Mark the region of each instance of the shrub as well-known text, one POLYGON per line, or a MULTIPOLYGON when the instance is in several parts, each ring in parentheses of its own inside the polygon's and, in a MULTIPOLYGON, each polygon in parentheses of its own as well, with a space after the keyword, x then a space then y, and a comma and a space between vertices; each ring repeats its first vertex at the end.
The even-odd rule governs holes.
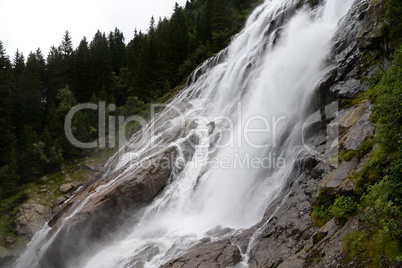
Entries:
POLYGON ((332 218, 331 207, 334 202, 334 197, 330 194, 325 192, 321 192, 315 200, 313 204, 311 215, 312 220, 315 225, 319 227, 321 227, 322 226, 332 218))
POLYGON ((357 208, 358 208, 357 204, 351 197, 343 196, 339 196, 335 201, 331 209, 332 214, 338 221, 342 223, 343 222, 347 219, 349 218, 357 212, 357 208))

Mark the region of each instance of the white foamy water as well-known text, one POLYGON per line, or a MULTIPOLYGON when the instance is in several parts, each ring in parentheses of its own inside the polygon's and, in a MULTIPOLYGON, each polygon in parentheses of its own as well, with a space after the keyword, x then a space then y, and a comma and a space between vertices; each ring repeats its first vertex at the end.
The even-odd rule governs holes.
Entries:
MULTIPOLYGON (((123 159, 112 158, 109 162, 112 170, 124 169, 123 175, 133 171, 139 164, 127 165, 133 156, 149 152, 153 155, 170 146, 177 146, 182 154, 186 151, 183 141, 195 134, 199 141, 195 148, 194 156, 179 170, 174 171, 168 185, 152 203, 145 208, 142 217, 132 225, 128 226, 107 245, 84 259, 79 266, 88 268, 113 267, 157 267, 179 256, 204 237, 220 238, 219 231, 229 227, 232 233, 251 227, 261 221, 267 208, 283 191, 302 147, 300 143, 301 128, 305 117, 304 113, 318 84, 326 75, 325 61, 331 50, 331 40, 340 21, 352 4, 351 0, 329 0, 314 9, 301 8, 294 14, 289 12, 298 1, 286 0, 269 0, 257 8, 249 18, 243 31, 237 35, 227 49, 200 68, 203 73, 196 78, 172 101, 172 105, 180 108, 181 116, 170 116, 162 128, 159 123, 169 111, 161 114, 130 141, 138 148, 126 153, 123 159), (166 138, 177 126, 183 128, 188 118, 194 118, 198 126, 188 133, 172 141, 166 138), (216 138, 216 133, 221 133, 219 143, 222 148, 212 149, 210 145, 216 138), (210 129, 210 121, 216 125, 212 135, 210 129), (156 134, 150 131, 158 124, 156 134), (284 25, 276 27, 284 19, 284 25)), ((31 249, 22 255, 16 267, 35 267, 41 255, 40 249, 36 249, 37 255, 31 250, 41 244, 36 241, 45 238, 46 229, 31 242, 31 249)), ((246 255, 242 266, 248 266, 246 255)), ((100 187, 95 194, 103 192, 100 187)))

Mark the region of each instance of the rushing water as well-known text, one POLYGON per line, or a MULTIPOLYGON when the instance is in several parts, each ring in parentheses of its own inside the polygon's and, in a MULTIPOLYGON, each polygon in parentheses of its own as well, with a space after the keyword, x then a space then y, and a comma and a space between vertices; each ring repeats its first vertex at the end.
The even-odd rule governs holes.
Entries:
MULTIPOLYGON (((253 226, 263 219, 264 213, 274 199, 282 193, 294 168, 294 164, 302 150, 300 136, 306 109, 317 86, 327 74, 325 64, 331 50, 331 41, 340 21, 352 4, 352 0, 329 0, 314 8, 306 7, 295 9, 299 1, 285 0, 268 0, 252 13, 243 31, 236 36, 228 48, 202 65, 189 81, 188 85, 170 104, 176 108, 166 109, 131 139, 129 143, 109 163, 110 172, 121 169, 125 172, 92 194, 101 194, 103 188, 109 187, 123 175, 139 167, 141 160, 137 160, 135 164, 127 165, 135 155, 154 154, 172 145, 177 146, 181 153, 185 153, 184 142, 191 135, 198 135, 194 156, 173 172, 167 187, 143 212, 141 218, 119 234, 107 245, 83 259, 79 265, 85 267, 156 267, 182 254, 191 246, 204 237, 215 239, 222 230, 229 228, 226 233, 234 233, 253 226), (172 140, 166 137, 178 127, 185 128, 185 123, 196 121, 197 127, 172 140), (216 140, 220 146, 210 146, 216 140), (130 144, 137 148, 127 150, 130 144)), ((16 267, 35 267, 47 244, 40 240, 49 239, 49 228, 44 228, 33 240, 26 251, 18 261, 16 267)), ((82 200, 74 209, 78 212, 86 201, 82 200)), ((247 251, 244 255, 243 265, 247 266, 247 251)))

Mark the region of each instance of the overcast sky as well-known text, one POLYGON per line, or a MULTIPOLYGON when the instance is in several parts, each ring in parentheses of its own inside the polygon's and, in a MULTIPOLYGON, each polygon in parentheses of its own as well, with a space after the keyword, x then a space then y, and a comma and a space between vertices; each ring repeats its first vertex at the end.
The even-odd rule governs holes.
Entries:
POLYGON ((27 57, 30 51, 34 51, 39 47, 46 56, 52 44, 57 47, 60 43, 65 31, 68 30, 72 38, 74 47, 76 47, 85 35, 90 42, 97 30, 108 33, 116 27, 124 33, 126 43, 132 39, 135 27, 144 31, 148 28, 150 18, 153 15, 157 21, 159 17, 170 17, 173 11, 175 2, 182 6, 185 4, 186 0, 67 0, 0 0, 0 40, 2 41, 8 55, 13 58, 17 48, 27 57))

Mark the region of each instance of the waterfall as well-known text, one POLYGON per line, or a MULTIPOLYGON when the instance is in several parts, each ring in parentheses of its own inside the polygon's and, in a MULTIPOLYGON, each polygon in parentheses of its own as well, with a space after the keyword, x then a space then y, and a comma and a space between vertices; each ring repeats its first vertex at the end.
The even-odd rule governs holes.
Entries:
MULTIPOLYGON (((171 146, 177 147, 181 161, 177 160, 167 186, 152 202, 142 209, 137 220, 129 221, 111 239, 87 253, 80 261, 66 267, 157 267, 181 255, 205 237, 215 239, 253 227, 262 220, 267 209, 285 191, 294 170, 295 162, 304 151, 301 141, 302 127, 314 91, 327 74, 326 63, 331 51, 333 37, 341 20, 352 5, 352 0, 328 0, 316 6, 302 5, 300 0, 266 0, 250 16, 242 32, 235 36, 228 48, 206 62, 194 72, 187 85, 171 102, 169 106, 132 138, 107 164, 109 168, 108 174, 117 173, 117 177, 98 188, 92 195, 100 194, 123 176, 132 172, 152 156, 171 146), (193 153, 188 157, 187 140, 195 140, 193 153), (176 135, 177 130, 181 130, 180 135, 176 135), (189 124, 194 126, 186 129, 189 124)), ((38 266, 38 262, 45 249, 45 241, 58 234, 45 228, 33 240, 16 264, 17 268, 38 266)), ((75 208, 76 214, 87 201, 83 200, 75 208)), ((247 266, 247 252, 242 263, 247 266)))

